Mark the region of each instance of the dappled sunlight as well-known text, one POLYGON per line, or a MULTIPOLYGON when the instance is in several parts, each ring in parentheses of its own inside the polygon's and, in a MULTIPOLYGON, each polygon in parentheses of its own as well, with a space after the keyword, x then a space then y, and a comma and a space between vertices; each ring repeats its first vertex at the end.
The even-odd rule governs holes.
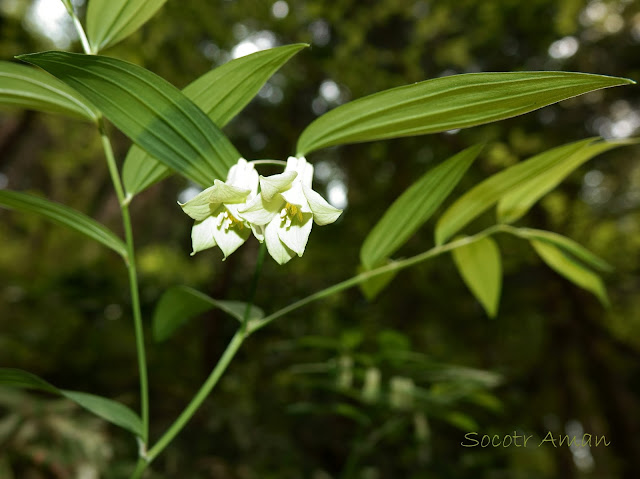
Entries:
POLYGON ((635 134, 640 126, 640 112, 635 108, 626 100, 619 100, 611 105, 609 116, 597 117, 592 123, 592 128, 596 133, 605 138, 616 139, 621 139, 628 138, 635 134))
POLYGON ((584 175, 581 193, 582 199, 588 204, 596 206, 604 204, 612 198, 612 191, 611 189, 605 180, 605 176, 600 170, 591 170, 584 175))
POLYGON ((574 55, 578 50, 579 46, 579 42, 574 36, 568 36, 563 38, 552 43, 549 48, 548 52, 551 57, 555 59, 565 59, 570 57, 574 55))
POLYGON ((193 198, 201 192, 203 189, 195 185, 191 185, 186 188, 180 191, 178 197, 178 201, 181 203, 185 203, 193 198))
POLYGON ((340 209, 345 209, 348 205, 348 187, 346 181, 346 174, 338 165, 330 161, 323 160, 315 163, 315 179, 322 184, 326 184, 327 198, 328 202, 333 206, 340 209))
POLYGON ((330 42, 331 38, 331 33, 329 23, 323 19, 319 19, 312 22, 309 26, 309 30, 312 36, 312 45, 319 46, 319 47, 326 46, 330 42))
MULTIPOLYGON (((30 7, 24 20, 25 27, 29 30, 46 38, 53 43, 55 47, 63 49, 68 49, 77 38, 77 34, 74 29, 72 22, 64 6, 60 0, 35 0, 30 7)), ((83 4, 84 0, 71 2, 78 7, 83 4)))
MULTIPOLYGON (((590 472, 594 469, 595 463, 594 459, 591 453, 591 449, 589 445, 582 445, 582 441, 574 441, 569 447, 574 463, 579 470, 586 473, 590 472)), ((566 433, 569 438, 573 438, 574 437, 584 439, 585 430, 582 424, 579 420, 574 419, 567 422, 565 426, 566 433)))
POLYGON ((243 39, 231 49, 231 58, 233 59, 241 57, 277 46, 276 36, 273 32, 266 30, 260 31, 249 35, 245 25, 238 24, 242 27, 237 29, 237 35, 243 39))
POLYGON ((326 79, 320 84, 317 95, 312 102, 311 107, 313 113, 319 116, 326 112, 332 107, 338 106, 348 100, 349 97, 348 90, 340 86, 334 81, 330 79, 326 79))
POLYGON ((343 181, 339 179, 335 179, 330 181, 327 185, 327 190, 328 200, 330 204, 336 208, 340 209, 344 209, 348 206, 348 201, 347 197, 348 189, 346 185, 343 181))
POLYGON ((274 17, 278 19, 283 19, 288 15, 289 11, 289 7, 288 3, 284 0, 278 0, 272 5, 271 12, 274 17))

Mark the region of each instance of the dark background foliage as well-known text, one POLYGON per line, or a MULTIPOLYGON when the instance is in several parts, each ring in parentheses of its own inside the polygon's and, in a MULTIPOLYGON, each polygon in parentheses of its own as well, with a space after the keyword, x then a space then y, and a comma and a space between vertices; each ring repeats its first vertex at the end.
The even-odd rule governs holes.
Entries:
MULTIPOLYGON (((520 223, 567 234, 613 264, 616 270, 605 278, 613 307, 606 312, 593 297, 548 270, 524 242, 500 237, 505 273, 499 317, 490 321, 462 283, 449 257, 442 257, 401 273, 375 301, 369 302, 355 289, 292 313, 249 339, 210 399, 156 464, 150 477, 239 478, 635 478, 640 467, 640 293, 640 166, 637 148, 622 148, 593 159, 537 205, 520 223), (461 448, 465 432, 507 435, 583 434, 606 435, 610 447, 461 448), (367 374, 380 373, 381 401, 363 401, 359 394, 367 374), (392 395, 409 377, 423 395, 402 406, 392 395), (500 373, 503 381, 496 385, 492 375, 440 367, 446 364, 500 373)), ((355 1, 170 0, 140 31, 104 53, 138 63, 181 87, 248 46, 311 43, 270 80, 259 96, 224 130, 246 158, 284 158, 294 153, 297 136, 317 115, 345 101, 399 85, 450 74, 480 71, 545 70, 581 71, 640 79, 640 3, 636 0, 355 1)), ((475 142, 487 142, 484 152, 454 194, 459 194, 494 172, 546 149, 589 136, 631 136, 640 124, 636 86, 597 92, 506 121, 458 132, 331 148, 308 156, 316 165, 316 188, 328 197, 346 191, 346 212, 336 224, 314 230, 304 257, 281 268, 268 259, 255 302, 268 312, 355 273, 360 245, 381 214, 425 170, 475 142)), ((0 210, 0 366, 27 369, 60 386, 106 395, 136 407, 138 386, 126 272, 114 254, 40 218, 0 210)), ((39 194, 77 208, 120 232, 119 211, 93 126, 31 111, 0 113, 0 186, 39 194)), ((134 463, 136 444, 124 433, 48 396, 1 390, 0 403, 0 477, 80 477, 80 470, 100 469, 104 477, 124 477, 134 463)), ((216 298, 246 299, 258 245, 251 241, 224 263, 218 250, 189 257, 191 223, 175 204, 188 183, 174 176, 142 193, 132 204, 146 326, 161 293, 172 285, 188 284, 216 298)), ((234 330, 234 320, 215 312, 190 323, 164 344, 148 343, 152 406, 152 438, 160 435, 209 373, 234 330)), ((0 58, 57 47, 28 20, 40 2, 0 1, 0 58)), ((418 253, 434 245, 431 221, 399 253, 399 257, 418 253)), ((130 143, 114 128, 111 134, 121 161, 130 143)), ((489 214, 467 228, 471 233, 494 220, 489 214)))

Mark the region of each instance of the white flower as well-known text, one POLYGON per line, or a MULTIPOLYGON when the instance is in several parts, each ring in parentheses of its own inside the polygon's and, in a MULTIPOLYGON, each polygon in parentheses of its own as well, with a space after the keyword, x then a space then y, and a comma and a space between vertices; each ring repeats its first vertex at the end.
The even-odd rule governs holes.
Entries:
POLYGON ((343 211, 333 207, 316 192, 311 189, 313 173, 313 166, 303 157, 297 158, 289 157, 285 171, 281 174, 265 177, 260 176, 261 192, 242 209, 238 210, 239 215, 253 225, 254 234, 261 242, 266 241, 267 249, 276 262, 283 265, 296 255, 302 256, 314 221, 319 225, 333 223, 343 211))
POLYGON ((185 213, 195 220, 192 230, 192 255, 198 252, 218 245, 223 253, 225 259, 247 240, 251 232, 251 227, 238 215, 238 209, 245 207, 247 202, 256 197, 257 193, 259 178, 253 164, 248 162, 241 157, 229 171, 226 182, 214 179, 214 185, 206 189, 190 200, 180 205, 185 213))

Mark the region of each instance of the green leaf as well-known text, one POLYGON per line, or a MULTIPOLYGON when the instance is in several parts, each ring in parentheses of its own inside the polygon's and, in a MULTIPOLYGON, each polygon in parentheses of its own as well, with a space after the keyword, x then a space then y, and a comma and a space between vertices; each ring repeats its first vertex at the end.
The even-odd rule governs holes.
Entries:
POLYGON ((45 52, 19 56, 22 60, 32 63, 46 70, 85 96, 118 128, 137 144, 166 165, 195 182, 202 184, 213 184, 214 179, 225 178, 228 170, 240 157, 239 153, 211 120, 181 92, 164 80, 146 69, 123 61, 108 57, 60 52, 45 52))
POLYGON ((364 426, 371 426, 371 420, 367 415, 351 404, 345 403, 335 403, 327 404, 323 403, 301 402, 297 402, 286 407, 286 411, 290 414, 307 414, 316 416, 325 415, 339 415, 352 420, 364 426))
POLYGON ((344 402, 339 402, 333 404, 327 408, 327 413, 332 414, 344 417, 350 419, 359 424, 363 426, 371 426, 372 421, 367 415, 367 414, 361 411, 356 407, 351 404, 344 402))
POLYGON ((493 175, 479 184, 459 198, 446 210, 437 223, 435 232, 436 244, 441 245, 466 225, 493 205, 502 197, 513 189, 537 177, 542 174, 553 165, 564 160, 594 141, 592 138, 557 147, 542 153, 493 175))
POLYGON ((138 436, 142 436, 142 423, 138 415, 132 410, 126 406, 118 402, 99 396, 78 391, 60 390, 60 394, 76 403, 96 415, 133 433, 138 436))
POLYGON ((24 193, 6 190, 0 190, 0 206, 23 212, 38 214, 57 224, 68 227, 97 241, 110 248, 123 257, 127 258, 127 252, 124 243, 112 232, 104 226, 86 215, 64 205, 24 193))
POLYGON ((0 105, 62 114, 77 118, 85 119, 95 122, 98 117, 98 112, 88 101, 71 88, 54 77, 38 69, 24 65, 0 60, 0 105))
POLYGON ((594 254, 575 241, 569 238, 553 232, 542 230, 526 228, 519 228, 511 233, 528 240, 535 240, 548 243, 562 250, 566 253, 575 257, 585 263, 589 266, 604 272, 609 272, 613 270, 613 267, 605 261, 594 254))
POLYGON ((504 223, 510 223, 516 221, 529 211, 532 205, 547 193, 553 189, 578 167, 595 156, 599 154, 620 146, 635 144, 640 140, 629 140, 609 141, 597 142, 586 146, 573 154, 560 159, 556 163, 529 180, 512 189, 499 200, 497 208, 498 220, 504 223))
POLYGON ((287 62, 293 56, 309 44, 299 43, 264 50, 232 60, 203 75, 184 88, 183 93, 188 97, 210 117, 218 126, 223 127, 253 99, 269 78, 287 62))
POLYGON ((558 72, 507 72, 503 73, 477 73, 447 76, 388 90, 371 95, 340 106, 316 119, 303 132, 298 141, 298 155, 303 155, 315 150, 338 144, 369 141, 424 134, 474 126, 520 115, 577 95, 604 88, 635 83, 627 79, 580 73, 558 72))
MULTIPOLYGON (((307 44, 294 44, 257 52, 231 61, 205 74, 186 87, 181 91, 191 100, 220 128, 224 127, 259 91, 269 78, 287 61, 307 44)), ((126 157, 123 168, 123 181, 128 195, 133 196, 171 173, 168 167, 153 158, 137 146, 133 146, 126 157)), ((208 183, 200 186, 209 186, 208 183)))
POLYGON ((530 243, 545 263, 561 275, 578 286, 587 290, 594 294, 605 307, 609 307, 609 302, 604 284, 599 276, 579 262, 552 244, 545 241, 531 240, 530 243))
POLYGON ((145 23, 162 7, 166 0, 90 0, 87 9, 87 34, 92 52, 96 53, 120 41, 133 33, 145 23))
POLYGON ((136 413, 126 406, 118 402, 102 397, 82 392, 59 389, 35 375, 26 371, 10 368, 0 368, 0 384, 16 388, 39 390, 63 396, 105 420, 128 430, 138 436, 142 436, 142 422, 136 413))
POLYGON ((495 317, 497 313, 499 304, 502 280, 502 272, 500 252, 496 243, 492 238, 486 237, 479 240, 457 248, 452 251, 454 262, 465 283, 490 317, 495 317))
MULTIPOLYGON (((176 329, 190 319, 215 308, 221 309, 242 323, 247 304, 239 301, 224 301, 216 300, 194 289, 184 286, 178 286, 169 289, 162 296, 155 309, 153 320, 153 336, 156 341, 164 341, 174 333, 176 329)), ((263 311, 256 306, 252 306, 249 315, 248 322, 260 320, 264 317, 263 311)))
POLYGON ((433 214, 451 192, 481 151, 483 145, 475 145, 457 154, 441 164, 430 170, 414 183, 398 198, 394 202, 367 236, 360 251, 361 264, 368 270, 383 264, 384 260, 397 251, 433 214))
MULTIPOLYGON (((361 290, 365 297, 370 301, 376 298, 378 294, 384 290, 388 286, 398 273, 397 271, 390 271, 385 273, 378 275, 364 281, 359 284, 361 290)), ((358 265, 357 271, 359 274, 370 270, 372 268, 367 268, 362 265, 358 265)), ((389 264, 393 261, 388 260, 386 264, 389 264)))
POLYGON ((44 380, 33 374, 22 370, 11 368, 0 368, 0 384, 6 386, 23 389, 32 389, 44 391, 52 393, 58 393, 58 389, 44 380))
POLYGON ((485 370, 447 364, 435 363, 435 364, 424 367, 424 375, 430 382, 438 382, 457 383, 470 390, 474 390, 480 388, 492 388, 500 385, 503 381, 503 377, 494 372, 485 370))
POLYGON ((480 429, 479 425, 474 418, 464 413, 456 411, 448 411, 441 414, 437 414, 437 417, 447 422, 453 426, 463 431, 476 431, 480 429))

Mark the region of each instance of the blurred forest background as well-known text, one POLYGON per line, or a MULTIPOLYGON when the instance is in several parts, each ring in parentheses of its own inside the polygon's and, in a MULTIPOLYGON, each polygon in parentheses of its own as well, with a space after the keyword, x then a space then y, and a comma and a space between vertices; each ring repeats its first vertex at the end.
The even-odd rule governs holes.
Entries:
MULTIPOLYGON (((607 311, 590 294, 575 287, 546 267, 523 240, 499 236, 505 273, 499 316, 490 321, 461 281, 449 255, 402 272, 374 302, 368 302, 356 288, 294 312, 249 339, 211 397, 168 450, 153 465, 149 478, 283 478, 341 479, 426 478, 637 479, 640 458, 640 148, 625 146, 595 158, 542 200, 520 224, 558 232, 577 240, 616 267, 605 279, 613 307, 607 311), (606 435, 610 447, 463 448, 460 444, 469 431, 485 434, 533 434, 606 435)), ((246 158, 287 158, 303 128, 320 114, 344 102, 388 88, 449 74, 480 71, 569 70, 640 79, 640 1, 636 0, 374 0, 170 0, 140 31, 104 53, 144 66, 181 88, 216 65, 259 49, 297 42, 311 43, 270 80, 255 100, 223 130, 246 158)), ((309 156, 316 167, 316 189, 345 212, 337 224, 314 230, 305 255, 280 268, 268 257, 255 302, 269 312, 355 273, 361 242, 391 202, 427 169, 477 141, 488 145, 454 194, 458 195, 489 175, 551 147, 592 136, 632 137, 640 126, 640 102, 636 86, 596 92, 499 123, 450 133, 331 148, 309 156)), ((30 370, 61 387, 101 394, 137 407, 137 371, 125 268, 112 252, 38 217, 0 210, 0 366, 30 370)), ((129 435, 54 397, 3 388, 0 392, 0 478, 125 478, 135 463, 136 446, 129 435)), ((33 192, 77 208, 120 232, 121 222, 95 126, 74 120, 28 111, 0 112, 0 188, 33 192)), ((191 222, 175 202, 192 185, 174 176, 141 194, 132 205, 146 326, 161 293, 173 285, 186 284, 217 298, 245 300, 258 244, 252 240, 223 263, 218 249, 189 257, 191 222)), ((152 439, 163 432, 207 376, 236 327, 234 320, 215 311, 189 323, 163 344, 148 343, 151 396, 152 439)), ((0 58, 49 49, 81 50, 59 0, 0 0, 0 58)), ((415 254, 433 246, 433 220, 400 251, 399 257, 415 254)), ((114 128, 110 132, 121 162, 130 142, 114 128)), ((494 220, 489 214, 466 229, 474 232, 494 220)), ((73 2, 82 14, 87 5, 81 0, 73 2)))

